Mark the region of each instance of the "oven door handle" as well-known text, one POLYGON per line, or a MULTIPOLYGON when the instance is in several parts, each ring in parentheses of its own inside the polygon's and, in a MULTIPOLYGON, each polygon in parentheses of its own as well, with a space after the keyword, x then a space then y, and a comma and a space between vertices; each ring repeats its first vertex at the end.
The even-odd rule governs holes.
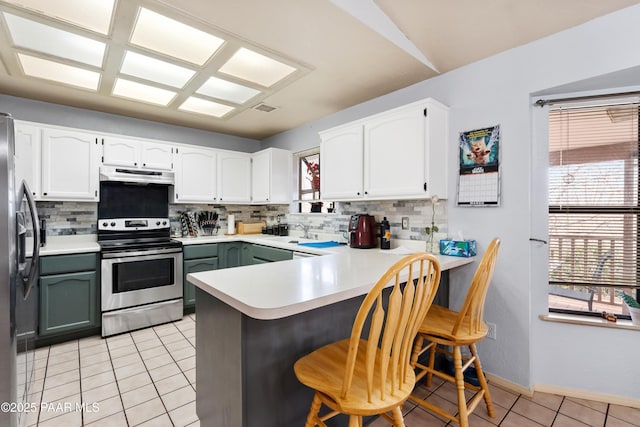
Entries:
POLYGON ((168 248, 166 249, 154 249, 150 250, 130 251, 108 252, 102 252, 102 259, 108 259, 129 257, 142 256, 147 256, 168 254, 181 253, 183 249, 179 248, 168 248))

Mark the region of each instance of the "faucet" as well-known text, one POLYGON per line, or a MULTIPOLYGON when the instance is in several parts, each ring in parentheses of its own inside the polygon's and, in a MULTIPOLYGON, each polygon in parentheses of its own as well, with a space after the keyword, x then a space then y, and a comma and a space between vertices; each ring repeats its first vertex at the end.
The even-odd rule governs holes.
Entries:
POLYGON ((297 223, 296 226, 301 228, 302 229, 304 233, 303 238, 308 239, 309 237, 308 231, 310 226, 308 225, 297 223))

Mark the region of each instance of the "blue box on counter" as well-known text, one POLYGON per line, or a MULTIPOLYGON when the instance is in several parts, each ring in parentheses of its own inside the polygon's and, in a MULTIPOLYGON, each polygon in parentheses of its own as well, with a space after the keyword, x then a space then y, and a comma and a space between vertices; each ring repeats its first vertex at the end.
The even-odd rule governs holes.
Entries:
POLYGON ((445 255, 463 257, 470 257, 476 255, 476 240, 467 240, 461 241, 442 239, 444 240, 440 240, 440 254, 445 255))

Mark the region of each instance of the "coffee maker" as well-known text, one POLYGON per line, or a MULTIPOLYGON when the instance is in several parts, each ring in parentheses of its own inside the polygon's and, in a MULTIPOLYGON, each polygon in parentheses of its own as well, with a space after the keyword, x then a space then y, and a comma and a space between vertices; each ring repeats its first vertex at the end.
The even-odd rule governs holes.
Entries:
POLYGON ((348 228, 349 236, 349 243, 351 248, 373 248, 377 246, 376 222, 373 216, 366 214, 351 215, 348 228))

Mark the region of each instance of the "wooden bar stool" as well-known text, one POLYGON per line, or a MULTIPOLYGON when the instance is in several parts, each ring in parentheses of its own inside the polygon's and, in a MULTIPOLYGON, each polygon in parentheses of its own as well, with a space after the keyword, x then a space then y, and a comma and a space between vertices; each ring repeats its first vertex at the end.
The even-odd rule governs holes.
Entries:
POLYGON ((495 416, 490 394, 477 352, 475 344, 486 336, 488 329, 483 319, 483 312, 486 294, 492 277, 500 241, 496 237, 490 244, 475 273, 461 310, 457 312, 441 306, 433 305, 427 314, 419 330, 412 356, 412 365, 417 368, 416 382, 427 375, 426 383, 427 387, 431 386, 432 376, 435 375, 455 384, 457 389, 458 415, 450 414, 441 408, 414 395, 410 395, 410 399, 426 409, 458 423, 463 427, 468 427, 468 416, 483 398, 485 402, 489 416, 495 416), (455 373, 454 377, 434 369, 435 352, 443 353, 453 357, 455 373), (479 387, 464 381, 464 371, 473 364, 475 368, 479 383, 479 387), (429 349, 428 367, 418 362, 418 357, 429 349), (476 393, 467 406, 465 396, 465 387, 476 393), (464 359, 461 354, 461 346, 468 346, 471 356, 464 359), (452 353, 442 346, 454 347, 452 353), (425 339, 429 344, 423 347, 425 339))
POLYGON ((440 280, 440 264, 435 256, 425 253, 420 253, 405 257, 392 266, 378 281, 365 297, 354 321, 351 337, 322 347, 299 359, 294 366, 295 374, 300 382, 315 390, 305 427, 326 426, 324 421, 340 413, 349 414, 349 427, 363 426, 363 416, 382 415, 396 427, 404 426, 401 406, 411 393, 415 383, 415 374, 410 362, 413 343, 423 319, 432 303, 440 280), (391 293, 383 298, 383 291, 388 285, 392 285, 391 293), (329 412, 321 416, 319 412, 323 404, 329 408, 329 412))

